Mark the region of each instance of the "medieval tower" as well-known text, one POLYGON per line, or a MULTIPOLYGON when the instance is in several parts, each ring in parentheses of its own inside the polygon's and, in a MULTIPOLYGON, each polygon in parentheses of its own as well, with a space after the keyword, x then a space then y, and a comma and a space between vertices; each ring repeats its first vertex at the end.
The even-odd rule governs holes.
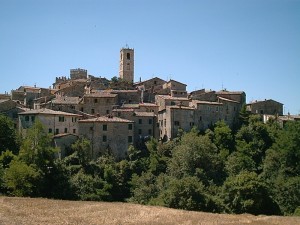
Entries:
POLYGON ((122 48, 120 51, 120 62, 119 77, 122 79, 131 83, 133 83, 134 79, 134 49, 130 49, 127 45, 126 48, 122 48))

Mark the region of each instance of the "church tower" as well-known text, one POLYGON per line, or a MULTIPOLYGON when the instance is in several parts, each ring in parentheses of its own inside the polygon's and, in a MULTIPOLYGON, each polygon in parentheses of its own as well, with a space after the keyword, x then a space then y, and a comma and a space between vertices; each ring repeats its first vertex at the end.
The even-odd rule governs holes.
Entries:
POLYGON ((120 51, 120 62, 119 77, 124 80, 129 82, 132 83, 134 82, 134 49, 130 49, 127 45, 126 48, 122 48, 120 51))

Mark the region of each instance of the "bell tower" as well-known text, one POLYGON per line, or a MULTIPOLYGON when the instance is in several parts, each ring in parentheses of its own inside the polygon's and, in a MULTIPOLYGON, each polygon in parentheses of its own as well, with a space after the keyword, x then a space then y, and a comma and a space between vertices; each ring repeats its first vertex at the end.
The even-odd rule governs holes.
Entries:
POLYGON ((134 79, 134 49, 132 49, 127 46, 125 47, 127 48, 122 48, 120 51, 120 60, 119 77, 122 79, 131 83, 133 83, 134 79))

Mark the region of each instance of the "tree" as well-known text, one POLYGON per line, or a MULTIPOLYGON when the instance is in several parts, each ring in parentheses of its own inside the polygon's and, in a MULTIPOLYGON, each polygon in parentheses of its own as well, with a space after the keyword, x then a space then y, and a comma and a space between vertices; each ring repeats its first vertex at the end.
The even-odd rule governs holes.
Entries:
POLYGON ((202 180, 204 184, 208 184, 211 179, 216 183, 221 183, 224 179, 225 174, 223 168, 224 168, 222 159, 220 156, 217 148, 211 141, 207 136, 199 136, 196 130, 192 131, 183 135, 180 142, 173 150, 172 158, 169 160, 168 167, 168 172, 171 176, 179 178, 186 176, 196 176, 202 180))
POLYGON ((260 180, 255 172, 242 171, 242 172, 235 176, 228 177, 223 186, 223 196, 225 204, 227 204, 233 213, 249 213, 257 215, 260 214, 265 214, 269 215, 280 214, 280 210, 278 206, 272 198, 271 198, 267 188, 264 182, 260 180))
POLYGON ((168 184, 168 188, 161 191, 158 197, 163 204, 168 207, 180 209, 191 210, 197 210, 206 211, 206 206, 207 198, 204 185, 197 179, 199 178, 193 177, 188 176, 181 179, 171 178, 168 184))
POLYGON ((0 155, 2 151, 9 150, 13 152, 15 154, 17 154, 19 150, 19 146, 17 134, 15 129, 13 121, 9 118, 5 116, 0 114, 0 155))
POLYGON ((30 166, 23 162, 18 160, 13 160, 5 171, 3 178, 5 188, 8 189, 8 194, 14 196, 32 196, 32 197, 36 196, 39 182, 38 182, 41 177, 41 174, 32 166, 30 166))
POLYGON ((54 176, 53 169, 55 166, 54 159, 55 161, 55 155, 56 149, 51 146, 51 138, 47 132, 46 134, 44 127, 40 121, 36 120, 32 127, 27 130, 27 136, 23 139, 18 157, 18 160, 25 163, 30 167, 34 168, 39 174, 39 181, 37 193, 38 196, 51 197, 52 190, 55 183, 52 183, 53 177, 54 176))

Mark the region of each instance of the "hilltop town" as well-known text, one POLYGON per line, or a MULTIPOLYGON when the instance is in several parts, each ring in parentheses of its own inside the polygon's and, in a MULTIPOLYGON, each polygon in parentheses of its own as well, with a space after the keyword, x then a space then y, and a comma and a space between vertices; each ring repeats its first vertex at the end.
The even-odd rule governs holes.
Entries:
POLYGON ((283 122, 287 120, 296 120, 300 118, 296 116, 283 116, 283 104, 271 99, 246 104, 246 93, 242 91, 235 91, 223 90, 217 91, 201 89, 188 93, 186 84, 173 80, 164 80, 158 77, 134 83, 134 49, 126 47, 120 50, 119 78, 114 77, 110 80, 103 77, 96 77, 88 74, 87 69, 70 69, 70 76, 56 77, 52 87, 46 88, 26 86, 22 86, 8 94, 0 94, 0 112, 12 118, 20 133, 24 135, 37 119, 42 122, 47 132, 53 135, 53 143, 60 148, 59 157, 65 157, 65 149, 81 137, 87 138, 91 142, 93 159, 97 157, 108 148, 118 158, 124 158, 130 145, 138 146, 152 137, 162 141, 167 141, 177 137, 179 129, 188 131, 195 127, 202 131, 214 125, 218 121, 222 120, 232 128, 238 123, 241 109, 245 106, 249 112, 263 115, 264 121, 275 116, 283 122))

